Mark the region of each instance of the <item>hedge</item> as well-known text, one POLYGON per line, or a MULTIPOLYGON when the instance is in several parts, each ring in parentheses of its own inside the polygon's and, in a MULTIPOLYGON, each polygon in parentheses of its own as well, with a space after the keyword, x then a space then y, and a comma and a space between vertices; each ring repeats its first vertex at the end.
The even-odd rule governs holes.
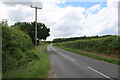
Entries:
POLYGON ((32 50, 31 50, 34 46, 31 39, 28 35, 21 31, 11 27, 5 26, 3 26, 2 29, 2 64, 3 70, 2 68, 3 72, 4 75, 4 72, 10 69, 11 69, 25 65, 35 59, 38 59, 37 54, 36 56, 32 50))
POLYGON ((118 52, 120 45, 118 41, 119 38, 120 40, 120 36, 117 36, 113 35, 115 36, 110 36, 102 38, 91 39, 87 39, 81 40, 71 41, 59 43, 56 44, 57 46, 61 46, 65 47, 78 49, 82 50, 91 51, 89 52, 94 51, 98 53, 114 54, 118 54, 120 52, 118 52))

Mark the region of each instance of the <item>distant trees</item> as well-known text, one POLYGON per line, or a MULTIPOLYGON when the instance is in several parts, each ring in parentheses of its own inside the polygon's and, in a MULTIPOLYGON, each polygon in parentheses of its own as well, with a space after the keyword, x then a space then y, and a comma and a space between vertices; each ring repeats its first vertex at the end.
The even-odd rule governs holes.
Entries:
POLYGON ((53 42, 54 43, 61 42, 72 41, 84 39, 90 39, 97 38, 101 38, 109 36, 110 36, 112 35, 107 35, 101 36, 95 35, 97 36, 93 36, 87 37, 88 36, 77 37, 65 38, 59 38, 53 39, 52 43, 53 42))
MULTIPOLYGON (((10 27, 14 27, 19 29, 23 31, 29 35, 32 39, 33 43, 35 42, 35 22, 30 23, 26 22, 18 22, 16 23, 12 26, 10 27)), ((44 40, 48 39, 46 38, 50 35, 49 31, 50 33, 50 28, 48 28, 44 25, 46 24, 41 23, 37 23, 37 37, 39 40, 43 39, 44 40)))

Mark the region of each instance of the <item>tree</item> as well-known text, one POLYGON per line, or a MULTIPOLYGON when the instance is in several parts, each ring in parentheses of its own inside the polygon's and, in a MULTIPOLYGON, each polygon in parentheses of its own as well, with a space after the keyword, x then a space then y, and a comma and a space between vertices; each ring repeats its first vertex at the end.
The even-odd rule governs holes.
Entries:
MULTIPOLYGON (((14 24, 13 27, 17 28, 23 31, 29 35, 32 39, 33 43, 35 42, 35 22, 30 23, 26 22, 18 22, 14 24)), ((41 39, 46 40, 47 38, 50 34, 49 35, 50 29, 51 28, 48 28, 44 25, 46 24, 41 23, 37 23, 37 37, 39 40, 43 40, 41 39)))
POLYGON ((41 27, 37 29, 39 30, 38 33, 39 34, 38 37, 40 39, 46 40, 46 39, 50 34, 49 35, 50 29, 48 28, 44 25, 41 27))
POLYGON ((2 22, 1 20, 0 25, 4 26, 8 26, 8 20, 6 19, 2 19, 2 22))

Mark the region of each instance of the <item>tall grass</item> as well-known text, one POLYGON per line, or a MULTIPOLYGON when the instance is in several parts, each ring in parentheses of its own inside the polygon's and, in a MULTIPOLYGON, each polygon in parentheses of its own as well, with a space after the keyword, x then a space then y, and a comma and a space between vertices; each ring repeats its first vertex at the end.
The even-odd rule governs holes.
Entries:
POLYGON ((46 52, 47 45, 43 45, 45 46, 39 46, 32 50, 33 52, 34 50, 34 52, 39 58, 39 60, 34 60, 26 66, 22 66, 21 68, 15 69, 10 70, 6 72, 3 76, 5 78, 46 78, 48 75, 48 71, 50 68, 50 63, 48 57, 47 50, 46 52))

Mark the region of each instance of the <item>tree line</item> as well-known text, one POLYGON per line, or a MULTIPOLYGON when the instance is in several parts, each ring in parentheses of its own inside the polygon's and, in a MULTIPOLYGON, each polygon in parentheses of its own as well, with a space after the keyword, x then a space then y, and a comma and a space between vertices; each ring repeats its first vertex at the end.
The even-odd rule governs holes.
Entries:
POLYGON ((89 36, 91 37, 87 36, 76 37, 64 38, 57 38, 53 39, 53 41, 51 42, 56 43, 61 42, 72 41, 84 39, 90 39, 101 38, 111 36, 113 35, 105 35, 101 36, 95 35, 97 36, 89 36))

